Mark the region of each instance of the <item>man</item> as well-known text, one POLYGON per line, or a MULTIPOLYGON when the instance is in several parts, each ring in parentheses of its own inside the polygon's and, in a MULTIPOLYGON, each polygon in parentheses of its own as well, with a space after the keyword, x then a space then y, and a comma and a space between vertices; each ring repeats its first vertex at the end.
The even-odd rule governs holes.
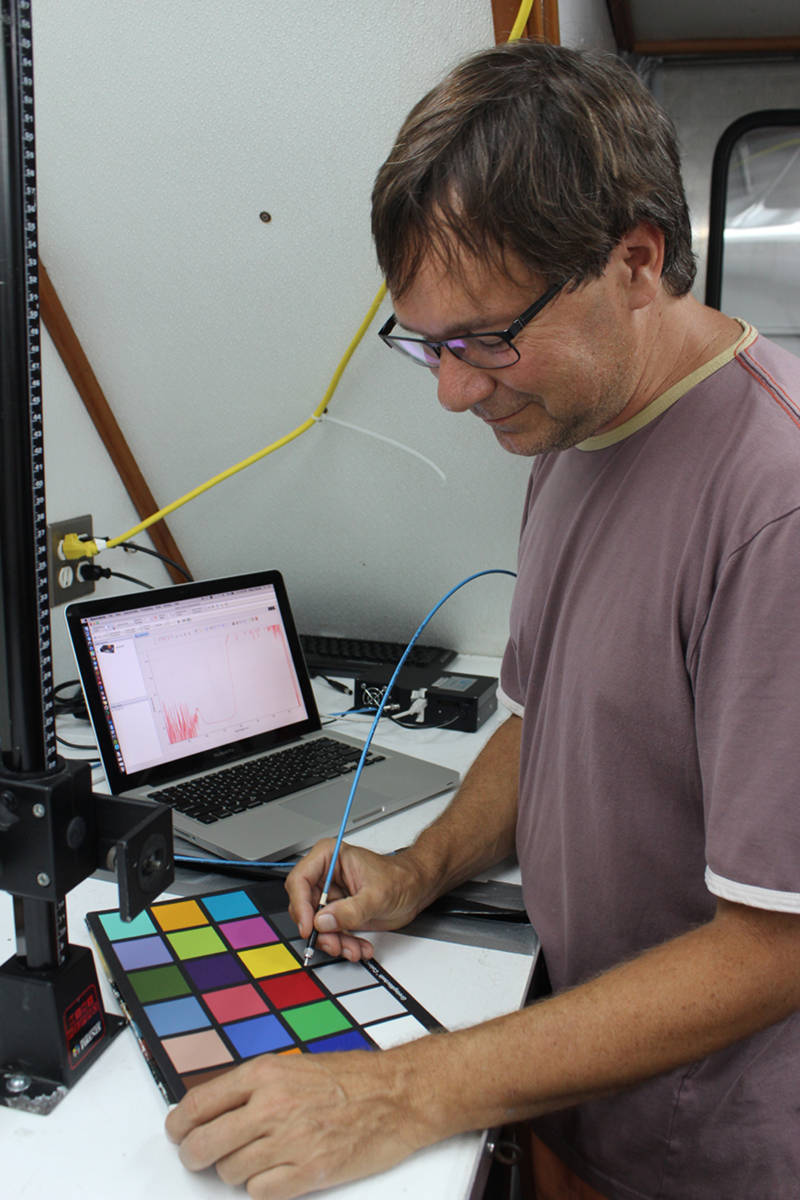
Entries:
POLYGON ((288 877, 291 910, 304 937, 317 925, 320 948, 355 959, 372 953, 360 931, 400 927, 440 894, 517 849, 528 911, 541 937, 554 994, 516 1014, 383 1053, 257 1060, 191 1093, 167 1120, 187 1167, 208 1166, 257 1197, 291 1197, 386 1167, 428 1143, 465 1130, 532 1119, 537 1157, 554 1152, 566 1181, 538 1194, 682 1200, 786 1200, 797 1196, 800 1020, 799 690, 800 655, 800 363, 742 323, 700 305, 689 293, 695 268, 672 128, 633 74, 613 60, 522 42, 481 54, 461 65, 412 111, 376 181, 372 230, 396 311, 381 336, 434 371, 441 405, 480 417, 507 451, 534 457, 520 540, 519 569, 500 684, 510 715, 482 751, 449 809, 408 848, 387 859, 345 845, 328 907, 314 916, 332 845, 319 844, 288 877))

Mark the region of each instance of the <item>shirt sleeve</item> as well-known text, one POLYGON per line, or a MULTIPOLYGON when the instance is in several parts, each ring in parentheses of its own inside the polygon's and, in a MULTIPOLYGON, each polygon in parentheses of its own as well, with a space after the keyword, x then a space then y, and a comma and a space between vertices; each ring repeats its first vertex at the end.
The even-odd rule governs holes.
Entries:
POLYGON ((524 689, 521 685, 519 674, 516 647, 513 639, 509 639, 502 659, 498 692, 498 701, 512 714, 522 717, 524 713, 524 689))
POLYGON ((800 583, 800 511, 795 510, 768 524, 726 560, 721 570, 704 628, 690 664, 695 690, 697 744, 702 779, 706 840, 706 885, 713 894, 749 906, 800 913, 800 583))

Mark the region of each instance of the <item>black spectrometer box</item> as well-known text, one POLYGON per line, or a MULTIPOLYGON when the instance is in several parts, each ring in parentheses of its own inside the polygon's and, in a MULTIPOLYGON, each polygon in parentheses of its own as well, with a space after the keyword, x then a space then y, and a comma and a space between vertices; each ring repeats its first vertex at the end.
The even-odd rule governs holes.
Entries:
MULTIPOLYGON (((438 726, 456 731, 475 732, 497 708, 497 690, 498 682, 496 678, 466 674, 443 672, 425 689, 418 689, 414 695, 424 692, 427 700, 423 725, 427 727, 438 726)), ((360 678, 355 681, 353 707, 374 707, 380 703, 387 686, 386 681, 373 682, 360 678)), ((403 709, 408 707, 412 699, 411 689, 394 685, 391 700, 403 709)))

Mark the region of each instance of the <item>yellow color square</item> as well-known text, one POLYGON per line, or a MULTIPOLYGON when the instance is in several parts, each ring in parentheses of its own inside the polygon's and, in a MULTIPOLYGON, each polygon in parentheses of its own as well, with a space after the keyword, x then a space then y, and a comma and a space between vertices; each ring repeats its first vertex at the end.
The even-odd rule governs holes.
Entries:
POLYGON ((195 900, 189 900, 165 903, 153 906, 151 912, 161 927, 165 931, 209 924, 208 918, 195 900))
POLYGON ((300 969, 300 965, 297 959, 284 944, 274 944, 241 951, 238 956, 251 974, 257 978, 261 978, 276 974, 300 969))

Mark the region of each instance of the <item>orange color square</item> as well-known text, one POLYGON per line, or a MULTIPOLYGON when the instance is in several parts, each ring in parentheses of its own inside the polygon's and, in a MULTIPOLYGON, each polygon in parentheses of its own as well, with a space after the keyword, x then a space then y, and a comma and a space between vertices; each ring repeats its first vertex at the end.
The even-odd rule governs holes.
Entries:
POLYGON ((194 926, 205 925, 209 923, 208 918, 195 900, 190 900, 159 904, 152 907, 151 912, 164 931, 189 928, 194 926))

